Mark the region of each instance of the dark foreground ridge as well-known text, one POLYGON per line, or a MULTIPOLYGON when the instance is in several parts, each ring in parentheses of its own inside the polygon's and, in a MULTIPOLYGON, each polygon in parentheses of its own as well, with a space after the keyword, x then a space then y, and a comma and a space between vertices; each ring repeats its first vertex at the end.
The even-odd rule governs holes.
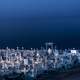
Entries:
POLYGON ((80 65, 77 66, 73 66, 72 68, 66 70, 64 69, 60 70, 62 71, 58 70, 54 71, 52 70, 46 71, 45 70, 43 74, 37 75, 36 79, 33 80, 80 80, 80 65))
POLYGON ((7 75, 5 75, 1 76, 0 74, 0 80, 25 80, 24 77, 23 73, 19 74, 15 73, 7 75))

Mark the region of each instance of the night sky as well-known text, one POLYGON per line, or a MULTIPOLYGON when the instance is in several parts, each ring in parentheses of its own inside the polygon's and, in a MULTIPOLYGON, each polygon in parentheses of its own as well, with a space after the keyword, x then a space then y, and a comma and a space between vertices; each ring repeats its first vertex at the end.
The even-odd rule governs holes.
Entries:
POLYGON ((25 48, 36 47, 34 48, 39 47, 47 41, 52 41, 56 43, 56 44, 62 48, 68 48, 66 47, 73 48, 71 47, 80 48, 80 0, 0 0, 0 48, 5 48, 3 47, 9 46, 11 48, 16 48, 16 46, 24 46, 25 48))

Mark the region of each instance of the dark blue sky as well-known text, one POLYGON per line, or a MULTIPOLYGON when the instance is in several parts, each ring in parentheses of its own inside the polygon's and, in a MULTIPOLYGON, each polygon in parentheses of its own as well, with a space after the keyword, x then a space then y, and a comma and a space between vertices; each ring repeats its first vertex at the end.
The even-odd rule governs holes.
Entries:
POLYGON ((80 0, 0 0, 0 46, 3 47, 7 46, 12 47, 16 47, 17 45, 21 46, 30 47, 38 47, 43 43, 46 41, 51 41, 55 42, 62 47, 80 47, 80 0))

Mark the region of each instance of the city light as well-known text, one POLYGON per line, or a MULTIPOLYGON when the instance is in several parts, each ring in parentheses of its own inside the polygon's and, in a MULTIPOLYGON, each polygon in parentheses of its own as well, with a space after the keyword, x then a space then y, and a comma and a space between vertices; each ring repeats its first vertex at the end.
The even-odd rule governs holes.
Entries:
POLYGON ((64 64, 65 68, 68 68, 68 66, 72 67, 72 65, 75 65, 74 62, 75 61, 74 56, 78 56, 76 58, 80 64, 80 54, 78 50, 74 49, 68 49, 65 51, 66 50, 62 50, 62 54, 61 55, 60 50, 56 49, 55 48, 54 44, 52 43, 46 43, 46 48, 42 49, 38 49, 36 50, 35 48, 35 50, 31 48, 30 50, 24 49, 25 48, 19 49, 17 46, 17 49, 9 49, 8 47, 5 49, 0 49, 0 66, 3 66, 1 67, 0 68, 0 72, 2 69, 4 74, 4 71, 7 75, 7 71, 12 71, 13 73, 14 69, 16 73, 18 72, 23 73, 21 72, 28 73, 32 76, 36 76, 38 74, 42 71, 52 69, 52 70, 55 69, 55 70, 62 67, 64 64))

